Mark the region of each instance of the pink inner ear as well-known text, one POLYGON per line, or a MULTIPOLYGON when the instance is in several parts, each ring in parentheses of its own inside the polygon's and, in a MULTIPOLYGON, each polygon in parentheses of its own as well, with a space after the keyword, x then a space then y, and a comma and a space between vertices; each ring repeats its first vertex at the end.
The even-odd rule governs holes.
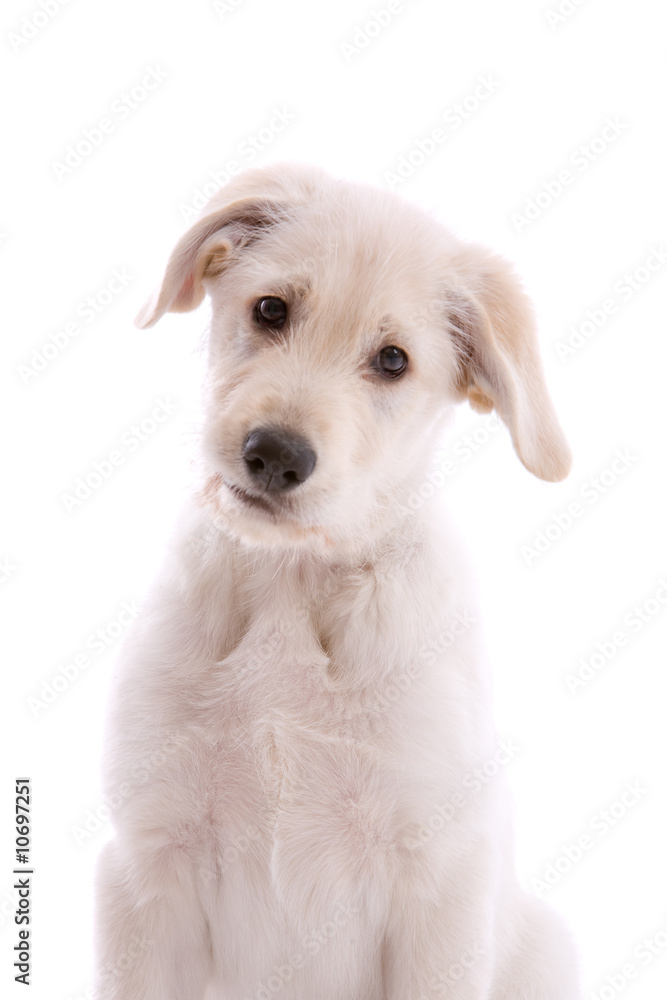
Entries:
POLYGON ((177 311, 191 308, 193 298, 194 286, 195 282, 194 275, 190 273, 182 284, 177 295, 172 308, 177 311))

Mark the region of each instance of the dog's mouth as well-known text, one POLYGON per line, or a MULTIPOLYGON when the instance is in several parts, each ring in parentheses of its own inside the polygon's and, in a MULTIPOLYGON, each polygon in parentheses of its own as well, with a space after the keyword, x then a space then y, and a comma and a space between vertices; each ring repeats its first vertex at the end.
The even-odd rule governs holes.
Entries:
POLYGON ((276 545, 290 544, 298 546, 314 544, 327 553, 335 547, 335 541, 322 525, 305 523, 294 514, 286 497, 278 496, 274 499, 247 490, 217 472, 208 480, 200 495, 204 504, 211 505, 216 515, 221 517, 227 522, 232 533, 253 543, 276 545))
POLYGON ((239 486, 223 478, 223 483, 231 493, 245 505, 259 509, 269 513, 275 516, 275 508, 264 496, 251 493, 239 486))

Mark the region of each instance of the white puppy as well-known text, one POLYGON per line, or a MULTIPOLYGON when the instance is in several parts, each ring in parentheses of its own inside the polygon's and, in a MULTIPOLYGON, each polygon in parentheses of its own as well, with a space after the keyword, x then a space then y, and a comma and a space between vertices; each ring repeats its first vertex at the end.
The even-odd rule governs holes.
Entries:
POLYGON ((552 482, 566 476, 571 459, 544 384, 530 306, 505 262, 477 247, 462 244, 425 214, 387 193, 333 179, 316 169, 288 165, 248 172, 219 192, 173 251, 159 291, 138 320, 146 328, 165 312, 193 310, 208 292, 213 303, 201 486, 185 513, 156 584, 122 656, 113 694, 105 771, 116 831, 99 862, 97 927, 99 1000, 429 1000, 573 1000, 580 996, 568 935, 544 904, 521 891, 513 871, 510 820, 502 774, 480 783, 473 771, 501 758, 491 715, 489 677, 464 563, 435 503, 414 504, 413 492, 428 482, 439 431, 455 403, 466 398, 481 412, 494 408, 508 427, 518 456, 530 472, 552 482))

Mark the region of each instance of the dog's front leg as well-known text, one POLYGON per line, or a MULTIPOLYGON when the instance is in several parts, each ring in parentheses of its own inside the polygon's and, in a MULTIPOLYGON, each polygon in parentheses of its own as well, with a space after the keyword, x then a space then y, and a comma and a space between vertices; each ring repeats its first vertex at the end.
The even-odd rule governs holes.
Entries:
POLYGON ((471 852, 443 873, 440 861, 425 851, 418 865, 407 878, 402 878, 391 907, 383 945, 384 1000, 439 1000, 444 997, 454 997, 458 1000, 490 1000, 495 957, 493 942, 493 916, 487 889, 494 880, 487 863, 476 864, 471 852))
POLYGON ((190 862, 172 853, 146 851, 141 857, 125 857, 119 839, 106 845, 98 863, 95 1000, 202 1000, 211 975, 211 950, 208 926, 199 900, 190 862))
POLYGON ((459 928, 454 932, 438 918, 438 914, 429 906, 423 905, 421 916, 405 916, 406 925, 387 934, 384 944, 384 1000, 439 1000, 443 997, 454 997, 458 1000, 489 1000, 491 984, 490 959, 487 937, 472 927, 466 933, 459 928))

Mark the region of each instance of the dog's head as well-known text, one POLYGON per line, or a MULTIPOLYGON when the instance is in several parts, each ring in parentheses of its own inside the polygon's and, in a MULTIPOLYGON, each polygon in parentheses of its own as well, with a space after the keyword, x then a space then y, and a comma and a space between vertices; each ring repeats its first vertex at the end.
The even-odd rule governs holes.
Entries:
POLYGON ((210 372, 205 452, 210 474, 206 494, 231 532, 258 544, 329 546, 372 538, 388 529, 407 494, 426 472, 436 428, 452 403, 467 398, 477 411, 495 410, 508 427, 518 456, 531 472, 548 481, 565 477, 571 459, 544 383, 531 308, 506 262, 480 248, 460 243, 427 215, 389 193, 332 179, 322 172, 300 166, 284 165, 251 171, 234 179, 210 201, 203 216, 181 239, 171 254, 160 289, 136 320, 141 327, 152 326, 164 312, 193 310, 209 292, 213 309, 209 348, 210 372))

